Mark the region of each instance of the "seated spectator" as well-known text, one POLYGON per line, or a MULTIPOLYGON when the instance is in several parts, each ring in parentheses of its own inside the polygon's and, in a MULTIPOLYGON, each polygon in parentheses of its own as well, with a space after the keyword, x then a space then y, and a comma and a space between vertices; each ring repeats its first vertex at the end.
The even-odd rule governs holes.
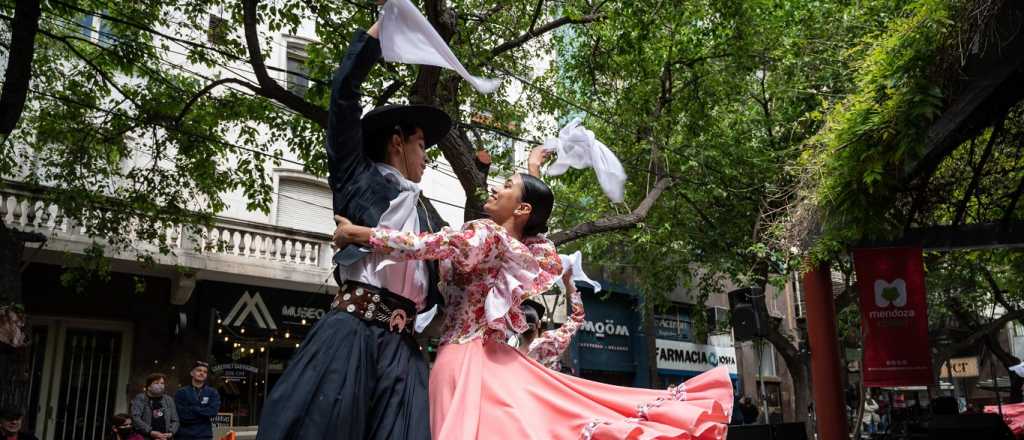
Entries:
POLYGON ((158 440, 168 440, 178 431, 179 421, 174 399, 165 393, 165 383, 166 379, 163 374, 155 373, 147 377, 145 390, 134 398, 131 403, 131 413, 134 427, 145 439, 158 440))
POLYGON ((22 432, 22 425, 24 413, 20 408, 12 407, 7 407, 0 410, 0 432, 2 440, 39 440, 33 434, 26 432, 22 432))
POLYGON ((142 436, 134 430, 131 416, 127 414, 121 413, 112 416, 111 425, 115 440, 144 440, 142 436))

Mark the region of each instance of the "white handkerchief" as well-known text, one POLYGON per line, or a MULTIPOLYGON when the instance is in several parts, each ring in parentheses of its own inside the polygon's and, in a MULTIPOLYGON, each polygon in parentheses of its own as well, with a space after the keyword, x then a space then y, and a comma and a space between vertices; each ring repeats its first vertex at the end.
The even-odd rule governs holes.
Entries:
MULTIPOLYGON (((582 255, 579 250, 570 255, 559 254, 563 267, 563 275, 566 270, 572 270, 572 282, 581 281, 591 285, 595 293, 600 292, 602 288, 601 284, 591 279, 583 272, 582 265, 582 255)), ((555 283, 564 292, 566 288, 560 276, 555 283)))
POLYGON ((414 64, 431 65, 453 70, 465 79, 476 89, 482 93, 492 93, 500 84, 500 80, 478 77, 470 75, 435 29, 413 4, 408 0, 388 0, 381 10, 380 27, 380 38, 383 58, 387 61, 414 64))
POLYGON ((548 175, 558 176, 566 172, 570 168, 582 169, 590 167, 594 169, 600 184, 606 196, 614 202, 619 203, 623 201, 626 176, 624 169, 620 162, 607 146, 597 140, 593 132, 583 127, 580 119, 576 118, 560 130, 559 138, 551 138, 544 142, 544 149, 556 152, 557 156, 555 163, 548 167, 546 171, 548 175))
POLYGON ((1024 362, 1023 362, 1019 364, 1011 367, 1008 369, 1020 377, 1024 377, 1024 362))

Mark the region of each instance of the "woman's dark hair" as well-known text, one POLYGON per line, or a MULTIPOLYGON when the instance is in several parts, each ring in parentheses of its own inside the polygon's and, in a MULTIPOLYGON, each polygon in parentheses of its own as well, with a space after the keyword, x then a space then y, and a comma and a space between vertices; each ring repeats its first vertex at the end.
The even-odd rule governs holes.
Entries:
POLYGON ((155 382, 162 380, 166 381, 166 377, 164 374, 158 373, 154 373, 147 376, 145 383, 145 386, 148 387, 155 382))
POLYGON ((547 222, 551 214, 553 207, 553 194, 549 187, 541 180, 529 174, 521 173, 520 176, 523 188, 521 202, 530 204, 532 208, 531 214, 523 231, 524 236, 534 236, 548 231, 547 222))
POLYGON ((127 421, 131 420, 131 416, 125 413, 119 413, 112 416, 111 421, 111 425, 115 428, 123 424, 127 421))
POLYGON ((393 135, 399 135, 402 140, 405 141, 416 132, 417 126, 403 122, 397 125, 390 130, 379 130, 373 133, 363 134, 369 137, 367 145, 372 146, 366 153, 369 159, 375 162, 385 162, 387 157, 388 146, 393 135))

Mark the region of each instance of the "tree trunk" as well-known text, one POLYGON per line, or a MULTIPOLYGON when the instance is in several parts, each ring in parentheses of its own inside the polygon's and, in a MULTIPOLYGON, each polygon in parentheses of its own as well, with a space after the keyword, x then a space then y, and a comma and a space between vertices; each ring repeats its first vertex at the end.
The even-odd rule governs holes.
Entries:
POLYGON ((989 334, 986 338, 986 344, 989 349, 997 358, 1006 370, 1010 381, 1010 395, 1007 403, 1021 403, 1024 397, 1024 392, 1022 392, 1022 385, 1024 385, 1024 378, 1022 378, 1008 369, 1020 363, 1020 359, 1007 352, 1000 344, 995 334, 989 334))
POLYGON ((15 5, 15 10, 13 19, 9 53, 6 69, 6 79, 0 93, 0 134, 9 135, 16 127, 23 110, 29 88, 35 45, 34 40, 39 28, 39 20, 41 15, 40 4, 39 0, 18 0, 15 5))
POLYGON ((650 381, 650 388, 661 388, 662 386, 658 372, 657 364, 658 358, 658 353, 656 345, 656 336, 654 313, 654 305, 653 301, 647 300, 642 303, 644 308, 643 315, 643 323, 645 336, 646 349, 648 356, 648 374, 650 381))
POLYGON ((814 428, 808 419, 808 406, 810 402, 810 386, 808 370, 798 348, 790 341, 782 333, 777 327, 771 325, 767 339, 775 348, 784 361, 793 384, 794 400, 795 411, 794 412, 795 422, 803 422, 809 438, 814 438, 814 428))

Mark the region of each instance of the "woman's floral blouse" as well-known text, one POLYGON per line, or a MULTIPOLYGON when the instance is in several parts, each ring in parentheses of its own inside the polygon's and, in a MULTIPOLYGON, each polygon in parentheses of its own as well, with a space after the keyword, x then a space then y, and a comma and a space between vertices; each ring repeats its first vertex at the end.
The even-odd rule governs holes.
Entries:
POLYGON ((386 253, 396 260, 438 260, 441 274, 441 291, 445 297, 446 318, 443 328, 441 343, 464 343, 483 337, 503 341, 511 334, 521 333, 527 326, 519 305, 524 300, 547 291, 562 273, 562 264, 553 243, 542 236, 533 236, 520 241, 511 236, 503 227, 487 219, 466 222, 460 230, 445 228, 438 232, 417 234, 378 228, 372 230, 370 243, 376 251, 386 253))

